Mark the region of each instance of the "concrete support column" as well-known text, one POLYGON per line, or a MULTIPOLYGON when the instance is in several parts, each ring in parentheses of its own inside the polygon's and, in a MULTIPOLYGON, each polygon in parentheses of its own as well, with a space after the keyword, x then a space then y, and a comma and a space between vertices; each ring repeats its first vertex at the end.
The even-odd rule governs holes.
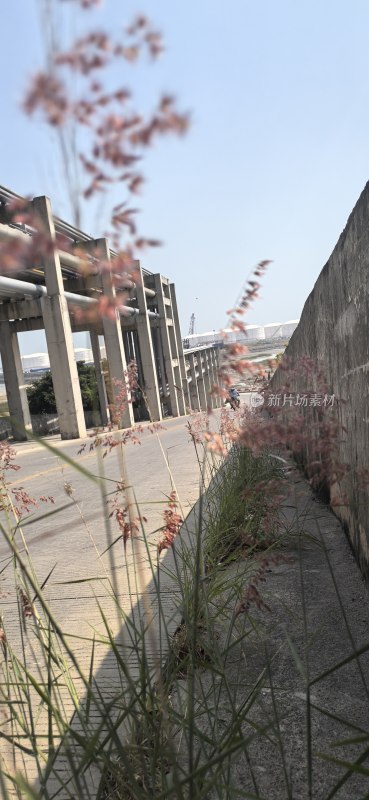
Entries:
POLYGON ((197 372, 198 370, 197 386, 200 404, 200 410, 207 411, 207 400, 203 369, 203 364, 201 352, 200 350, 197 354, 197 372))
POLYGON ((207 404, 207 408, 212 408, 212 401, 211 392, 212 384, 210 372, 210 368, 208 354, 209 351, 206 348, 203 352, 204 368, 204 379, 206 396, 207 404))
MULTIPOLYGON (((59 257, 57 250, 49 248, 49 252, 44 257, 45 280, 47 291, 47 296, 41 298, 41 305, 58 417, 61 439, 72 439, 86 436, 86 429, 80 387, 75 359, 69 311, 65 297, 62 274, 59 257)), ((35 214, 40 218, 41 230, 51 243, 55 243, 55 230, 50 201, 47 197, 42 196, 34 199, 32 203, 35 214)))
MULTIPOLYGON (((120 316, 116 309, 113 319, 103 316, 102 320, 107 361, 111 382, 116 421, 119 428, 131 427, 134 423, 133 411, 127 377, 127 366, 123 340, 120 316), (127 398, 122 402, 122 389, 127 398)), ((101 273, 101 282, 104 294, 115 302, 116 295, 111 272, 105 268, 101 273)), ((94 241, 96 255, 107 264, 110 260, 110 253, 106 237, 94 241)))
POLYGON ((106 427, 109 423, 109 415, 107 393, 102 369, 100 345, 98 336, 95 332, 91 331, 90 334, 91 347, 93 355, 96 377, 99 400, 100 408, 101 424, 106 427))
MULTIPOLYGON (((169 330, 169 326, 167 321, 166 302, 169 298, 165 298, 163 288, 162 279, 160 274, 154 275, 155 285, 156 299, 159 315, 159 331, 160 333, 159 340, 161 340, 165 369, 168 383, 172 416, 176 417, 181 414, 178 400, 178 392, 176 387, 176 383, 169 330)), ((181 393, 181 386, 179 390, 181 393)))
MULTIPOLYGON (((214 368, 215 382, 217 386, 221 389, 221 384, 219 378, 219 348, 213 348, 213 360, 214 368)), ((221 407, 222 405, 222 398, 220 394, 218 397, 217 395, 217 407, 221 407)))
POLYGON ((216 408, 216 397, 213 392, 215 381, 213 362, 212 354, 214 353, 212 348, 207 351, 208 364, 210 381, 211 392, 210 397, 210 404, 212 409, 216 408))
POLYGON ((172 318, 173 318, 177 350, 177 355, 178 359, 184 398, 185 414, 186 412, 186 408, 190 407, 189 396, 186 367, 179 321, 178 309, 175 288, 175 284, 171 283, 169 286, 170 295, 172 307, 172 318))
MULTIPOLYGON (((218 379, 215 361, 215 349, 213 348, 209 351, 210 355, 211 369, 212 381, 213 387, 218 386, 218 379)), ((213 404, 213 408, 219 407, 219 397, 217 393, 213 393, 212 398, 213 404)))
POLYGON ((147 308, 146 297, 144 289, 144 281, 141 266, 139 266, 140 280, 136 286, 136 291, 137 301, 140 312, 136 319, 137 330, 144 385, 143 388, 148 406, 149 413, 151 421, 160 421, 162 418, 160 396, 151 333, 150 320, 147 314, 147 308))
POLYGON ((184 392, 186 404, 186 408, 189 413, 192 409, 190 393, 189 385, 190 381, 190 375, 189 362, 188 358, 184 353, 184 361, 185 383, 185 387, 184 392))
POLYGON ((195 356, 192 352, 188 357, 190 366, 190 371, 191 381, 189 384, 190 408, 195 411, 200 411, 201 407, 198 389, 198 382, 196 372, 195 360, 195 356))
POLYGON ((12 431, 14 438, 18 441, 22 441, 27 440, 27 430, 31 431, 32 429, 22 365, 17 334, 16 332, 12 330, 10 322, 0 322, 0 351, 9 412, 11 416, 16 424, 12 425, 12 431))

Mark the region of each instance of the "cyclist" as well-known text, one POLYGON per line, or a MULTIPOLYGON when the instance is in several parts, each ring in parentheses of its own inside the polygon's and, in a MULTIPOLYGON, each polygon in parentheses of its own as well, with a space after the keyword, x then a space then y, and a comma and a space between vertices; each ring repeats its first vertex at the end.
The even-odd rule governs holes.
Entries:
POLYGON ((229 399, 232 409, 238 408, 240 406, 240 402, 239 393, 235 387, 233 386, 234 387, 230 387, 228 394, 229 394, 229 399))

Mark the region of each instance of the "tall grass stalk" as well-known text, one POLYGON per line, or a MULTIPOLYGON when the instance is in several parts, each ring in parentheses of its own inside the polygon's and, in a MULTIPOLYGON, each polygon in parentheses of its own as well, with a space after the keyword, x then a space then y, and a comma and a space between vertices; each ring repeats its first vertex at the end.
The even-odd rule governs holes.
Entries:
MULTIPOLYGON (((262 591, 268 569, 283 562, 286 541, 279 508, 283 460, 271 458, 265 449, 256 454, 224 437, 224 455, 209 451, 197 440, 200 498, 164 556, 158 554, 161 527, 150 533, 134 488, 131 484, 123 446, 117 448, 116 489, 112 495, 109 471, 98 447, 98 477, 83 467, 83 478, 101 493, 106 529, 106 547, 103 551, 72 492, 68 508, 75 508, 87 534, 89 546, 95 550, 101 574, 66 580, 65 586, 89 585, 97 612, 91 618, 91 630, 71 634, 59 623, 48 597, 54 574, 53 568, 39 581, 32 562, 32 516, 19 520, 6 482, 1 490, 5 509, 1 531, 13 563, 19 633, 5 611, 1 640, 3 659, 0 692, 6 718, 1 733, 6 759, 2 776, 3 796, 135 800, 152 796, 159 798, 268 798, 260 771, 260 752, 266 751, 279 761, 284 786, 275 797, 294 798, 293 770, 285 730, 285 711, 281 706, 281 689, 273 673, 282 648, 269 647, 273 638, 265 613, 280 600, 262 591), (117 536, 108 504, 117 493, 125 500, 130 536, 117 536), (240 767, 248 778, 241 788, 238 776, 240 767)), ((285 636, 305 690, 307 792, 315 800, 314 767, 317 757, 345 770, 326 796, 333 797, 358 774, 365 778, 368 731, 361 725, 342 740, 341 747, 363 746, 362 752, 353 760, 324 751, 315 752, 314 713, 330 716, 313 698, 313 687, 356 658, 367 697, 366 681, 360 661, 369 646, 356 647, 322 534, 322 546, 353 653, 315 677, 310 670, 311 633, 309 628, 304 566, 305 547, 316 547, 314 537, 304 535, 304 523, 296 519, 289 545, 295 547, 300 577, 303 648, 285 636)), ((170 486, 175 487, 174 475, 165 456, 170 486)), ((36 526, 49 517, 47 513, 33 515, 36 526)), ((166 509, 166 498, 156 503, 166 509)), ((332 711, 331 719, 344 719, 332 711)))
MULTIPOLYGON (((205 543, 211 531, 210 520, 214 521, 214 499, 202 498, 191 521, 187 520, 176 544, 159 565, 147 536, 132 488, 128 500, 130 525, 133 530, 136 518, 140 520, 139 534, 133 536, 127 547, 137 568, 133 571, 138 580, 134 588, 130 585, 131 573, 126 564, 130 606, 127 611, 121 608, 118 575, 114 576, 114 549, 110 521, 106 518, 110 571, 103 566, 105 592, 115 608, 121 632, 117 639, 98 597, 104 636, 96 630, 85 641, 92 644, 87 673, 77 656, 70 636, 65 635, 48 603, 43 587, 37 579, 24 534, 18 521, 8 532, 4 524, 1 529, 13 558, 16 581, 22 576, 23 605, 18 601, 21 636, 21 652, 18 656, 5 624, 4 637, 6 657, 1 688, 3 703, 9 710, 13 734, 3 734, 10 742, 15 752, 33 753, 40 796, 92 796, 87 770, 91 765, 102 776, 116 773, 111 764, 124 765, 124 781, 129 784, 132 797, 145 796, 137 776, 134 753, 138 753, 146 783, 152 785, 158 778, 156 767, 147 765, 152 757, 160 764, 160 780, 162 796, 174 794, 169 782, 174 781, 177 793, 198 793, 199 758, 194 684, 196 671, 199 633, 209 641, 209 655, 216 640, 211 609, 225 582, 205 572, 204 554, 208 547, 205 543), (178 756, 172 744, 180 720, 171 705, 170 696, 184 669, 188 673, 190 705, 186 712, 183 729, 188 748, 189 766, 178 768, 178 756), (101 646, 109 649, 118 683, 109 703, 99 685, 98 675, 94 676, 96 653, 101 646), (171 656, 173 634, 178 624, 185 624, 188 634, 189 651, 187 661, 176 663, 171 656), (162 602, 163 579, 169 580, 174 601, 169 615, 162 602), (148 593, 142 573, 144 558, 150 569, 153 592, 148 593), (34 714, 40 722, 43 712, 47 718, 45 733, 38 734, 34 714), (68 780, 58 775, 58 767, 65 759, 67 763, 68 780), (19 714, 16 709, 19 702, 28 708, 29 715, 19 714), (160 620, 157 639, 152 624, 156 615, 160 620), (15 531, 20 537, 25 556, 16 544, 15 531), (9 682, 9 663, 17 679, 9 682), (25 598, 29 599, 29 607, 24 608, 25 598), (157 745, 150 742, 154 734, 157 745)), ((200 486, 212 477, 219 498, 221 485, 216 475, 220 459, 211 454, 203 460, 200 486)), ((33 777, 27 787, 27 759, 22 774, 7 775, 17 792, 32 795, 33 777)), ((128 491, 129 479, 120 449, 120 481, 128 491)), ((105 508, 104 474, 100 460, 100 480, 105 508)), ((223 487, 222 502, 226 503, 229 481, 223 487)), ((216 647, 218 663, 216 670, 221 669, 221 653, 216 647)), ((229 469, 235 471, 234 456, 229 460, 229 469)), ((228 758, 229 741, 224 750, 224 759, 228 758)), ((84 522, 90 542, 92 535, 88 525, 84 522)), ((35 773, 28 758, 29 775, 35 773)), ((80 516, 81 512, 77 502, 72 500, 80 516)), ((93 543, 99 560, 102 555, 93 543)))

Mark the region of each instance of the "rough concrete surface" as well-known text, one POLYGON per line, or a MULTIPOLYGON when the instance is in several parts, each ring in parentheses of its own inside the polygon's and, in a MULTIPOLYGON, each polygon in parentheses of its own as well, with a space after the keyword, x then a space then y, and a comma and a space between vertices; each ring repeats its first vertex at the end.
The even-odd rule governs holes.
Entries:
MULTIPOLYGON (((345 524, 363 571, 369 575, 369 500, 368 483, 362 480, 363 474, 369 468, 369 385, 368 381, 369 363, 369 342, 368 331, 369 309, 368 274, 369 262, 369 183, 367 183, 328 261, 322 270, 304 306, 299 325, 292 336, 286 351, 290 367, 287 374, 283 369, 278 369, 272 380, 271 391, 278 392, 289 381, 289 392, 325 394, 324 379, 295 370, 301 359, 310 358, 323 369, 329 394, 335 397, 335 407, 329 410, 342 427, 337 438, 338 456, 341 463, 349 465, 349 472, 334 487, 335 497, 347 497, 335 511, 345 524)), ((312 407, 301 406, 298 411, 305 416, 305 426, 310 424, 312 407)), ((290 416, 292 409, 286 408, 286 415, 290 416)), ((315 412, 322 412, 322 402, 315 412)))

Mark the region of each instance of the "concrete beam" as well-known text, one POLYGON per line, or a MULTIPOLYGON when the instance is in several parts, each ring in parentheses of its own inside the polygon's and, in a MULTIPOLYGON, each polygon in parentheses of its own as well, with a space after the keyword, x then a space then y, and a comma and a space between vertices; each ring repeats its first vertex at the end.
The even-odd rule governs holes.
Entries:
POLYGON ((40 318, 42 321, 42 309, 40 300, 36 298, 36 299, 13 301, 0 304, 0 321, 9 321, 35 318, 40 318))
POLYGON ((18 333, 23 332, 38 330, 44 330, 44 322, 42 318, 37 318, 33 319, 33 318, 21 320, 15 320, 10 323, 14 331, 18 333))

